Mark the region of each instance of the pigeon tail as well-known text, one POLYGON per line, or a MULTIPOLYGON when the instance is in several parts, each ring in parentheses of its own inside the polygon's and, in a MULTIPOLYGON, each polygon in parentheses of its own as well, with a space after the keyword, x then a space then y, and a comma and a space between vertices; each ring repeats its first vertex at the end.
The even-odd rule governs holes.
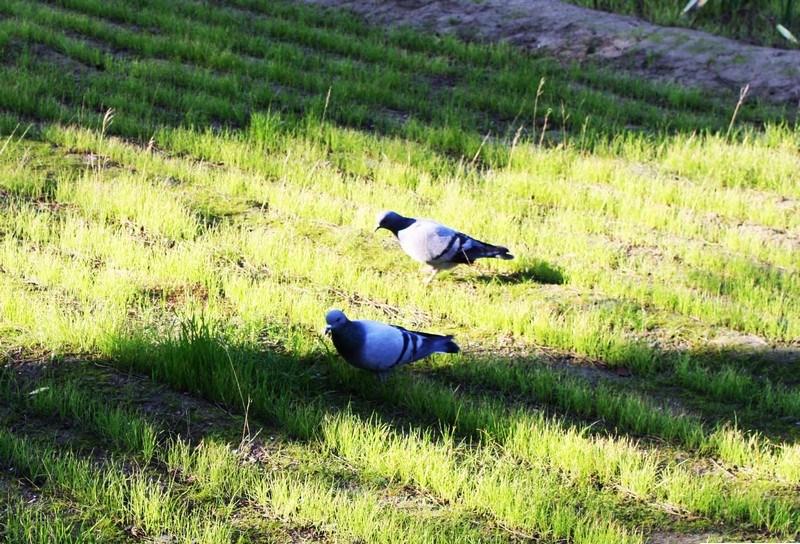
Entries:
POLYGON ((460 350, 459 346, 453 341, 453 335, 439 335, 427 333, 423 333, 415 332, 419 335, 424 337, 429 343, 430 341, 429 348, 431 353, 439 352, 442 353, 458 353, 460 350))
POLYGON ((509 252, 508 248, 500 246, 491 246, 494 254, 490 256, 492 257, 505 260, 511 260, 515 257, 509 252))
POLYGON ((411 360, 405 361, 409 363, 428 356, 434 353, 458 353, 460 350, 459 346, 453 341, 453 335, 442 335, 408 330, 396 325, 396 328, 411 335, 415 335, 421 342, 414 342, 415 348, 411 360))
POLYGON ((506 260, 510 260, 515 257, 509 253, 508 248, 501 246, 497 246, 473 239, 475 243, 472 247, 462 250, 455 255, 451 261, 457 263, 470 264, 480 258, 496 258, 506 260))
POLYGON ((439 352, 444 353, 459 353, 460 349, 458 345, 452 340, 453 336, 445 337, 440 349, 439 352))

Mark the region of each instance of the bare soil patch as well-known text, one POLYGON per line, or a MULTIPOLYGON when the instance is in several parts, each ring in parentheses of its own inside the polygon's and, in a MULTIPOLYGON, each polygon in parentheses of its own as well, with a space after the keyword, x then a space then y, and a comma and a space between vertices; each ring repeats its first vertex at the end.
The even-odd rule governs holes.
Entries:
POLYGON ((372 23, 393 26, 408 26, 437 33, 451 33, 470 40, 510 43, 532 51, 543 51, 571 61, 593 60, 647 79, 670 82, 689 87, 699 87, 717 92, 736 92, 749 83, 751 95, 773 102, 800 107, 800 52, 756 46, 690 29, 658 26, 636 18, 593 10, 552 0, 301 0, 306 3, 350 10, 372 23))

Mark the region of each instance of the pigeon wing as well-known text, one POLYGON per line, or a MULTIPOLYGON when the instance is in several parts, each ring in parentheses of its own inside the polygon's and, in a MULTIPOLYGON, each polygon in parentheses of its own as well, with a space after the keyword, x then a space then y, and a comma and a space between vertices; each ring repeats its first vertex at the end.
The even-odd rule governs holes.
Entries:
POLYGON ((364 332, 364 340, 359 359, 360 364, 363 368, 375 371, 385 371, 397 365, 406 357, 412 340, 396 327, 373 321, 358 321, 364 332))
POLYGON ((360 367, 379 372, 386 371, 398 366, 410 363, 428 356, 436 352, 456 353, 459 349, 452 341, 452 337, 412 331, 399 327, 371 321, 360 321, 365 334, 363 347, 360 358, 360 367))
POLYGON ((417 220, 414 224, 400 233, 399 237, 401 245, 406 253, 414 259, 434 266, 447 263, 458 264, 470 264, 480 258, 492 258, 509 259, 513 258, 505 247, 497 246, 478 240, 458 231, 430 220, 417 220))
POLYGON ((401 246, 405 252, 415 260, 426 263, 444 262, 456 252, 460 246, 463 235, 441 224, 428 220, 417 220, 412 226, 400 232, 398 236, 401 246))

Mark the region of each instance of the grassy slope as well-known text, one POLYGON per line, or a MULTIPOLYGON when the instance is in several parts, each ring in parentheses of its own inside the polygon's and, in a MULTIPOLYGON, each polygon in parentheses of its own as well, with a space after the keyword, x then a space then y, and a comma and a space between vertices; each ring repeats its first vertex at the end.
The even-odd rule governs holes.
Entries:
POLYGON ((257 540, 262 532, 289 539, 310 527, 313 538, 424 541, 511 539, 636 542, 656 529, 789 538, 799 531, 797 419, 800 415, 800 384, 786 364, 715 348, 710 340, 735 334, 756 336, 785 349, 800 337, 798 134, 772 109, 747 103, 729 135, 731 103, 691 91, 653 86, 587 68, 566 68, 501 47, 477 46, 403 31, 385 35, 349 18, 285 4, 239 1, 226 8, 186 1, 129 7, 127 3, 74 0, 54 3, 6 2, 0 28, 4 76, 14 89, 0 94, 3 141, 0 165, 0 338, 10 357, 81 352, 240 412, 247 406, 254 425, 277 424, 291 448, 266 459, 300 468, 277 477, 237 468, 246 457, 208 438, 197 451, 176 437, 181 429, 163 425, 167 410, 146 421, 121 395, 110 395, 120 411, 104 418, 89 389, 56 376, 44 395, 26 397, 39 381, 7 377, 3 402, 11 431, 0 436, 0 457, 34 482, 42 473, 54 505, 23 519, 5 511, 5 535, 20 535, 47 520, 53 532, 161 534, 212 541, 257 540), (354 315, 458 334, 466 355, 420 362, 383 386, 343 365, 317 333, 325 310, 335 305, 354 315), (376 212, 388 207, 441 220, 512 248, 518 259, 445 274, 429 289, 389 239, 369 232, 376 212), (89 465, 79 441, 54 450, 23 421, 53 412, 108 446, 89 465), (166 484, 151 503, 141 503, 153 478, 166 484), (436 508, 396 508, 425 496, 436 508), (631 378, 619 379, 598 367, 618 367, 631 378))

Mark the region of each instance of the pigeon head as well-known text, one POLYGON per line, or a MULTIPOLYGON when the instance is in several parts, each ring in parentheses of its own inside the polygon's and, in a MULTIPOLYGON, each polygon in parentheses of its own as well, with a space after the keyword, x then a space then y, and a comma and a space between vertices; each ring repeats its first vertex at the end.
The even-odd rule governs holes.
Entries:
POLYGON ((378 214, 376 222, 376 231, 382 228, 386 229, 397 235, 398 231, 406 228, 414 223, 414 219, 404 217, 392 211, 386 211, 378 214))
POLYGON ((333 330, 345 324, 349 321, 345 314, 341 310, 335 309, 331 309, 326 315, 326 321, 327 325, 325 331, 326 333, 330 333, 333 330))

